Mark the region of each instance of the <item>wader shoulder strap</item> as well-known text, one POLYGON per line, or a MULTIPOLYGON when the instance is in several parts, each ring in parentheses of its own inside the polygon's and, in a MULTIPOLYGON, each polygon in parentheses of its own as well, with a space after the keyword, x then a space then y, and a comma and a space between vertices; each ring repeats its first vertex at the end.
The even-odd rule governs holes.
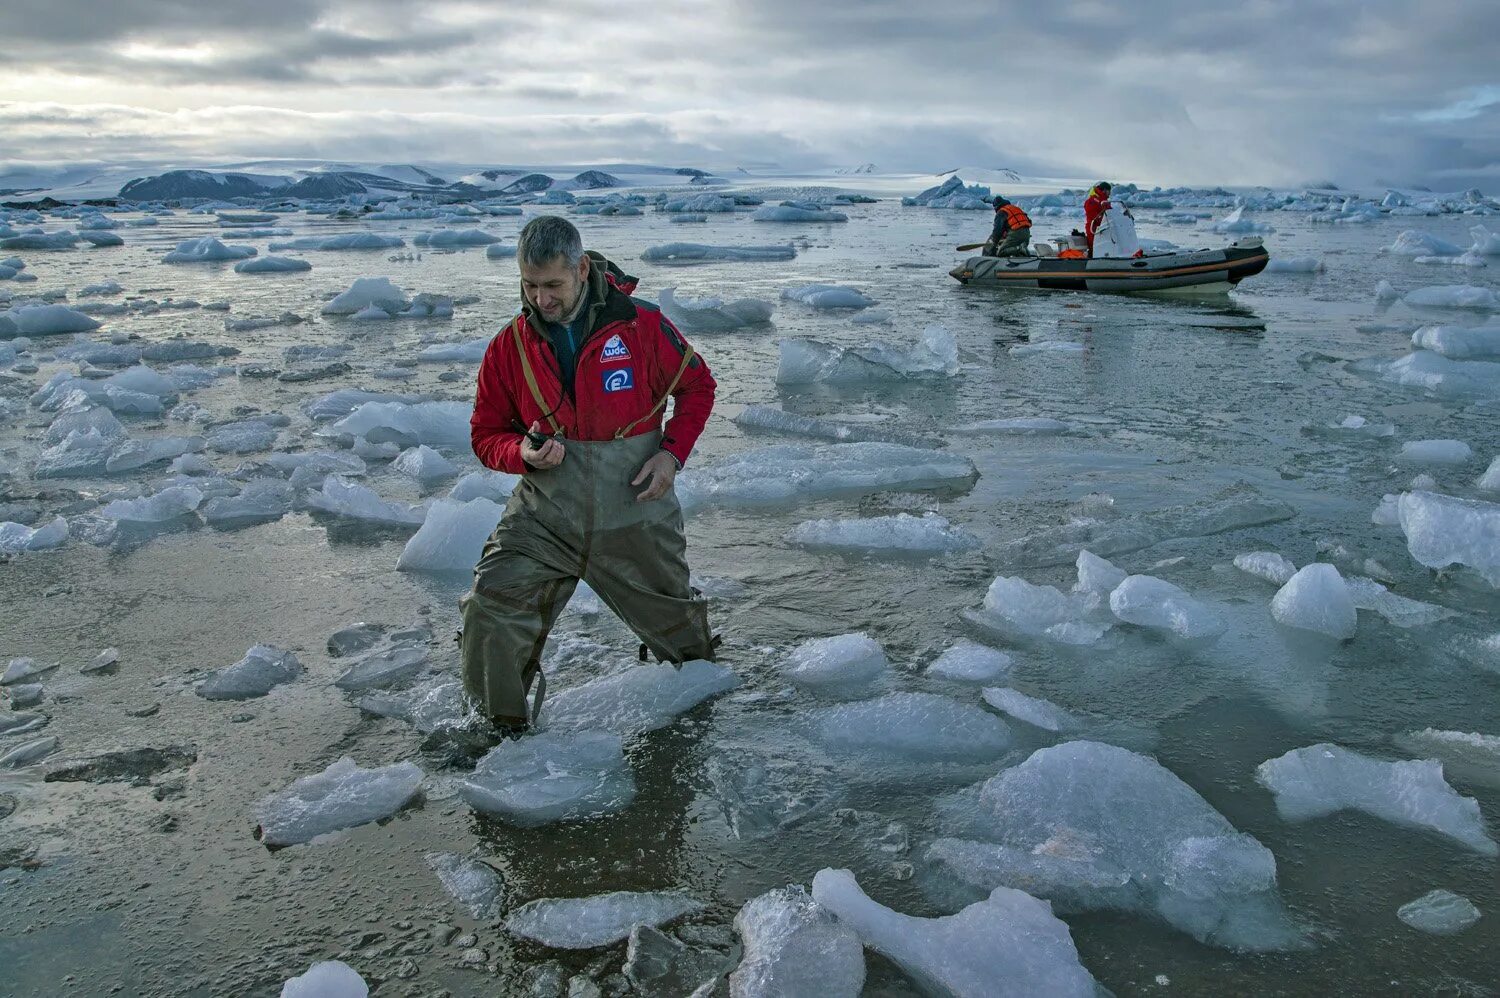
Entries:
POLYGON ((520 333, 519 320, 512 320, 509 327, 517 350, 523 376, 529 390, 536 404, 543 413, 554 434, 561 432, 561 428, 555 417, 553 407, 548 405, 541 391, 520 333))
POLYGON ((688 344, 678 369, 663 394, 647 413, 614 432, 615 439, 624 439, 638 425, 642 422, 652 418, 664 407, 667 401, 672 395, 695 356, 695 352, 692 346, 688 344))

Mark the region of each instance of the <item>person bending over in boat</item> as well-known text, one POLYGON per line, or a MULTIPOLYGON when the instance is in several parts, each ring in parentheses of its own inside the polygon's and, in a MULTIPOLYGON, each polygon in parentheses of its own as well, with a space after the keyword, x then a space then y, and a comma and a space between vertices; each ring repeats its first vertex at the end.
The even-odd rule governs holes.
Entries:
MULTIPOLYGON (((1088 246, 1088 256, 1092 259, 1095 237, 1105 218, 1108 211, 1113 207, 1110 198, 1112 187, 1110 183, 1102 181, 1093 186, 1084 204, 1085 220, 1085 235, 1088 246)), ((1131 215, 1127 208, 1125 214, 1131 215)))
POLYGON ((1032 223, 1028 215, 1019 207, 997 194, 992 200, 995 216, 992 232, 983 249, 983 255, 997 257, 1029 255, 1029 243, 1032 223))

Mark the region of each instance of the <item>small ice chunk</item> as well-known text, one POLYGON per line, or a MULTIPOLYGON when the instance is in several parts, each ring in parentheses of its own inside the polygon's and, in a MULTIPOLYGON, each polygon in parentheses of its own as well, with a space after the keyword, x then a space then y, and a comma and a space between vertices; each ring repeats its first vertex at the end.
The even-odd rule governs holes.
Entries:
POLYGON ((1133 575, 1124 580, 1110 594, 1109 605, 1115 616, 1126 623, 1169 632, 1179 638, 1191 641, 1215 639, 1225 631, 1225 623, 1218 611, 1192 597, 1179 587, 1158 578, 1142 575, 1133 575))
POLYGON ((1400 299, 1401 293, 1387 280, 1382 280, 1377 283, 1374 296, 1377 304, 1390 304, 1400 299))
POLYGON ((1486 832, 1477 800, 1461 796, 1444 780, 1442 763, 1432 760, 1390 762, 1374 759, 1335 745, 1324 743, 1290 751, 1261 764, 1256 770, 1257 780, 1274 794, 1278 812, 1285 821, 1300 822, 1350 808, 1399 825, 1429 830, 1449 837, 1486 856, 1500 855, 1500 848, 1486 832))
POLYGON ((866 683, 882 675, 888 667, 888 661, 880 644, 863 632, 807 640, 793 650, 783 664, 782 673, 795 684, 812 687, 840 686, 866 683))
POLYGON ((862 943, 853 930, 812 899, 803 887, 791 886, 767 892, 748 901, 733 920, 745 948, 739 967, 729 977, 730 998, 781 998, 785 996, 819 996, 823 998, 859 998, 865 982, 865 963, 862 943))
POLYGON ((1323 260, 1316 257, 1307 256, 1303 257, 1295 257, 1275 258, 1271 259, 1266 267, 1267 272, 1314 274, 1327 270, 1323 260))
POLYGON ((371 401, 361 404, 346 416, 321 433, 331 436, 350 435, 363 438, 372 443, 395 442, 403 448, 424 444, 435 447, 467 448, 471 447, 469 419, 472 414, 472 405, 459 402, 421 402, 415 403, 371 401))
POLYGON ((458 480, 450 491, 449 498, 457 502, 467 502, 481 497, 502 505, 509 497, 522 478, 518 475, 486 469, 466 474, 458 480))
POLYGON ((0 754, 0 769, 15 769, 33 764, 56 751, 59 746, 59 739, 53 735, 23 742, 0 754))
POLYGON ((3 674, 0 674, 0 686, 7 686, 23 682, 57 668, 57 664, 47 665, 38 664, 32 657, 18 657, 10 660, 3 674))
POLYGON ((1442 285, 1422 288, 1407 293, 1402 300, 1408 305, 1424 307, 1455 308, 1486 310, 1500 310, 1500 297, 1492 289, 1468 285, 1442 285))
POLYGON ((421 526, 427 511, 418 505, 410 507, 381 499, 373 490, 336 475, 329 475, 323 482, 322 491, 308 494, 307 503, 313 508, 330 514, 380 525, 399 526, 421 526))
POLYGON ((1002 676, 1010 670, 1013 664, 1011 656, 1006 653, 962 638, 948 648, 927 667, 927 675, 943 679, 967 682, 987 682, 1002 676))
POLYGON ((1488 360, 1500 358, 1500 326, 1473 327, 1448 325, 1431 325, 1422 327, 1412 334, 1412 343, 1415 348, 1427 350, 1453 360, 1488 360))
POLYGON ((1452 935, 1463 931, 1479 920, 1482 912, 1466 898, 1443 889, 1436 889, 1400 907, 1397 914, 1401 921, 1418 930, 1437 935, 1452 935))
POLYGON ((69 533, 67 521, 62 517, 58 517, 42 527, 32 528, 16 522, 0 522, 0 555, 12 555, 25 551, 39 551, 52 549, 62 546, 67 540, 69 533))
POLYGON ((312 269, 311 263, 303 259, 271 255, 244 260, 234 266, 234 272, 244 274, 289 273, 308 271, 312 269))
POLYGON ((484 545, 503 515, 504 507, 486 498, 475 498, 464 503, 442 498, 432 504, 420 529, 408 541, 397 561, 397 570, 436 573, 460 573, 472 571, 482 552, 484 545))
POLYGON ((1067 925, 1053 915, 1050 905, 1018 890, 998 887, 983 901, 977 902, 950 916, 928 919, 903 915, 871 900, 860 888, 851 871, 824 869, 814 876, 812 898, 853 930, 864 944, 891 960, 925 991, 954 998, 993 998, 1001 981, 1006 995, 1042 998, 1095 998, 1099 986, 1081 963, 1067 925))
POLYGON ((1457 245, 1427 233, 1416 230, 1403 230, 1392 245, 1383 248, 1382 252, 1413 257, 1424 256, 1448 255, 1457 256, 1464 251, 1457 245))
POLYGON ((982 697, 988 703, 1016 720, 1050 732, 1065 732, 1077 730, 1083 726, 1080 719, 1049 701, 1032 697, 1010 688, 990 687, 982 690, 982 697))
POLYGON ((421 362, 450 362, 477 363, 483 360, 492 340, 482 337, 472 340, 459 343, 442 343, 429 345, 420 351, 417 359, 421 362))
POLYGON ((404 247, 405 243, 401 237, 391 236, 366 231, 346 233, 334 236, 316 236, 300 237, 286 241, 270 243, 268 249, 273 252, 284 250, 305 250, 309 249, 330 251, 339 250, 368 250, 404 247))
POLYGON ((560 731, 606 731, 625 736, 642 733, 664 727, 703 701, 735 687, 740 683, 736 674, 724 666, 702 660, 693 660, 676 667, 665 663, 635 666, 563 691, 550 699, 542 717, 546 729, 560 731))
POLYGON ((978 620, 1005 633, 1028 638, 1042 637, 1068 644, 1093 644, 1111 627, 1109 623, 1096 623, 1088 618, 1092 607, 1083 594, 1065 594, 1055 587, 1035 585, 1019 577, 1000 576, 993 581, 986 593, 981 611, 975 616, 978 620))
POLYGON ((447 891, 463 904, 475 919, 487 919, 497 914, 505 899, 505 885, 497 871, 491 866, 479 860, 454 853, 431 852, 426 854, 425 859, 447 891))
POLYGON ((1273 597, 1271 611, 1273 618, 1285 626, 1320 633, 1338 640, 1347 640, 1353 637, 1357 628, 1357 612, 1347 585, 1335 566, 1323 562, 1306 565, 1294 574, 1273 597))
POLYGON ((162 523, 186 516, 196 510, 203 500, 203 492, 192 486, 183 485, 169 487, 156 494, 134 500, 115 500, 107 504, 99 511, 101 516, 124 523, 162 523))
POLYGON ((59 304, 28 304, 13 306, 5 311, 0 311, 0 338, 25 337, 87 332, 100 328, 101 323, 85 314, 59 304))
POLYGON ((780 205, 764 205, 751 214, 751 220, 759 222, 848 222, 848 216, 843 213, 809 206, 794 205, 784 203, 780 205))
POLYGON ((831 749, 861 755, 893 756, 916 762, 979 762, 998 758, 1010 746, 1010 732, 1002 720, 977 706, 930 693, 897 692, 871 700, 815 709, 808 714, 814 736, 831 749))
POLYGON ((1429 568, 1441 569, 1456 563, 1465 565, 1480 573, 1492 586, 1500 587, 1500 504, 1456 498, 1426 491, 1415 491, 1402 494, 1397 502, 1399 523, 1407 539, 1408 551, 1415 560, 1429 568))
POLYGON ((235 530, 254 525, 275 522, 290 512, 293 505, 293 490, 289 484, 277 479, 258 479, 248 482, 237 496, 226 496, 209 499, 202 507, 202 515, 206 523, 218 530, 235 530))
POLYGON ((391 468, 400 473, 415 478, 425 485, 456 476, 459 470, 457 465, 432 448, 422 444, 402 452, 392 463, 391 468))
POLYGON ((787 533, 786 538, 791 543, 807 547, 856 554, 889 554, 934 555, 978 548, 980 540, 968 531, 954 526, 945 518, 931 512, 919 517, 904 513, 891 516, 863 518, 828 519, 804 521, 787 533))
POLYGON ((702 903, 684 895, 673 893, 633 892, 618 891, 584 898, 545 898, 530 902, 516 909, 505 920, 506 929, 513 934, 556 948, 569 949, 587 949, 605 946, 624 940, 636 925, 660 926, 703 908, 702 903))
POLYGON ((336 296, 323 306, 321 313, 329 315, 356 315, 365 309, 374 308, 390 313, 404 310, 412 304, 410 298, 387 277, 374 278, 357 278, 349 289, 336 296))
POLYGON ((1500 491, 1500 457, 1496 457, 1476 483, 1476 488, 1481 490, 1495 492, 1500 491))
POLYGON ((794 385, 821 383, 832 384, 861 384, 867 382, 955 376, 960 370, 956 338, 941 325, 926 326, 916 343, 870 342, 861 347, 841 348, 814 339, 790 338, 780 341, 776 383, 794 385))
POLYGON ((321 835, 389 817, 404 806, 417 792, 424 778, 422 770, 410 761, 368 769, 361 768, 347 755, 320 772, 298 779, 285 789, 262 798, 254 807, 261 841, 268 846, 281 846, 307 842, 321 835))
POLYGON ((92 674, 101 673, 112 670, 120 662, 120 654, 118 649, 111 647, 103 649, 90 663, 80 667, 80 672, 84 674, 92 674))
POLYGON ((815 284, 783 289, 781 296, 782 300, 794 301, 811 306, 816 309, 863 309, 875 303, 857 290, 832 285, 819 285, 815 284))
POLYGON ((473 808, 521 827, 534 827, 558 821, 579 819, 621 811, 635 799, 635 780, 624 755, 622 739, 616 734, 594 731, 555 732, 543 731, 518 741, 502 742, 482 758, 470 776, 456 786, 459 793, 473 808))
POLYGON ((261 420, 250 419, 224 424, 211 430, 206 437, 206 447, 217 453, 245 454, 270 449, 276 444, 278 429, 261 420))
POLYGON ((1112 592, 1127 579, 1129 574, 1104 558, 1097 556, 1085 549, 1080 551, 1076 560, 1077 580, 1073 588, 1074 593, 1096 593, 1103 596, 1112 592))
POLYGON ((1345 580, 1355 608, 1374 611, 1397 627, 1408 628, 1428 625, 1455 616, 1456 612, 1440 606, 1411 599, 1391 592, 1383 585, 1369 578, 1355 576, 1345 580))
POLYGON ((409 680, 418 674, 427 661, 429 653, 425 647, 399 644, 390 647, 378 648, 358 657, 334 682, 338 688, 354 692, 387 687, 409 680))
POLYGON ((239 700, 265 696, 277 685, 295 680, 303 671, 302 665, 294 654, 271 645, 257 644, 249 649, 243 658, 234 664, 211 675, 195 689, 198 695, 211 700, 239 700))
POLYGON ((1297 572, 1296 565, 1277 552, 1251 552, 1237 555, 1233 562, 1235 567, 1247 573, 1279 586, 1285 585, 1297 572))
POLYGON ((195 239, 190 239, 179 242, 175 249, 162 258, 163 263, 186 263, 243 260, 257 255, 257 250, 253 246, 239 245, 227 245, 216 238, 211 236, 195 239))
POLYGON ((364 980, 352 967, 340 961, 326 961, 313 964, 308 971, 285 982, 280 993, 280 998, 368 998, 369 990, 364 980))
POLYGON ((659 303, 663 313, 682 330, 689 333, 722 333, 769 322, 774 311, 774 305, 770 302, 752 298, 736 299, 727 301, 716 297, 697 299, 680 299, 675 296, 675 287, 663 288, 659 294, 659 303))
POLYGON ((1404 442, 1397 459, 1406 463, 1437 465, 1456 465, 1465 463, 1473 457, 1473 451, 1467 443, 1451 439, 1434 439, 1404 442))

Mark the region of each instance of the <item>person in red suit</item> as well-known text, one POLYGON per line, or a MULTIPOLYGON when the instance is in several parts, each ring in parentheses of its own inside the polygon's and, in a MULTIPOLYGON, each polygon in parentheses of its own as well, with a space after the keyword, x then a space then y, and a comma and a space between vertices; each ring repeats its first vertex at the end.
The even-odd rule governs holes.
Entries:
POLYGON ((1089 257, 1092 257, 1095 237, 1096 233, 1102 222, 1106 213, 1112 206, 1109 199, 1113 187, 1107 182, 1101 181, 1093 187, 1084 203, 1085 221, 1085 235, 1087 240, 1089 257))

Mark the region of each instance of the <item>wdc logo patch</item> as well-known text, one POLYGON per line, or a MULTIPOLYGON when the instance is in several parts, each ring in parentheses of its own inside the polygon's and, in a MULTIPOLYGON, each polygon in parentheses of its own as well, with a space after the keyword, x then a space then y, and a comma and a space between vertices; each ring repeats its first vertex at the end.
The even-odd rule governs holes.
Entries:
POLYGON ((603 371, 603 390, 607 393, 625 391, 633 388, 633 368, 628 367, 603 371))
POLYGON ((631 356, 620 335, 615 334, 605 344, 602 350, 601 357, 604 361, 627 359, 631 356))

